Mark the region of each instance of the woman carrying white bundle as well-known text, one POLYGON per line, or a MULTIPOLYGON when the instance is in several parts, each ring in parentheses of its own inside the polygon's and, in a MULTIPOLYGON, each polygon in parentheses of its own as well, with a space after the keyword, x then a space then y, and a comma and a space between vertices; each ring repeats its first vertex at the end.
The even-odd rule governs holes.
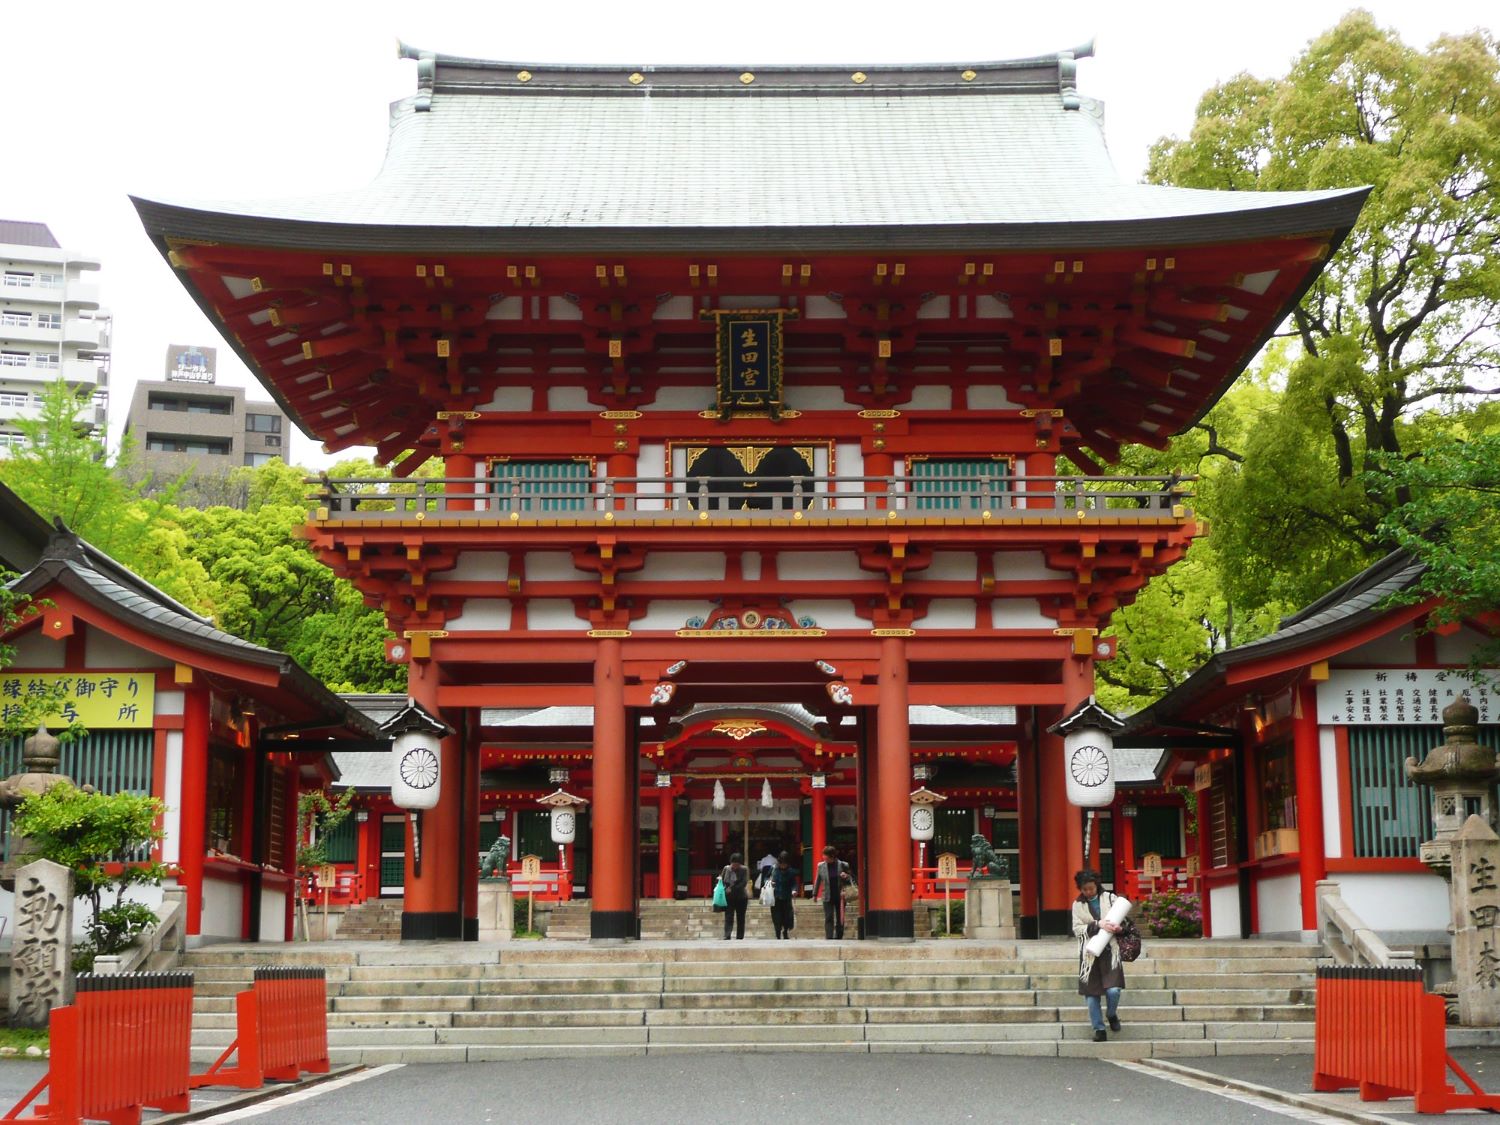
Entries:
POLYGON ((1123 911, 1116 908, 1117 904, 1127 910, 1129 903, 1101 887, 1099 874, 1086 869, 1076 873, 1074 878, 1079 894, 1072 907, 1073 932, 1080 942, 1079 994, 1086 997, 1095 1042, 1107 1041, 1106 1016, 1109 1030, 1119 1031, 1121 1026, 1117 1013, 1120 994, 1125 984, 1123 967, 1117 935, 1123 930, 1123 911), (1097 956, 1091 946, 1097 947, 1098 943, 1090 941, 1102 932, 1110 935, 1097 956), (1101 1011, 1101 997, 1106 1001, 1106 1011, 1101 1011))

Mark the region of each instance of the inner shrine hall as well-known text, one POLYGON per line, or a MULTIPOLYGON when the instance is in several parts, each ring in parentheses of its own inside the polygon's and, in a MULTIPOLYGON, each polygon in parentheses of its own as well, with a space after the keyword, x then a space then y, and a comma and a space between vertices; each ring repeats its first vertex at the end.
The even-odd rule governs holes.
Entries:
POLYGON ((315 554, 387 615, 389 660, 408 665, 410 697, 446 728, 401 784, 431 785, 431 806, 369 805, 380 836, 376 893, 402 896, 404 938, 476 939, 479 854, 501 829, 588 904, 594 939, 636 938, 642 897, 703 896, 730 852, 792 851, 806 867, 831 843, 857 873, 863 937, 910 939, 914 899, 938 851, 964 854, 977 833, 1010 858, 1021 936, 1066 933, 1086 820, 1067 788, 1105 780, 1068 757, 1057 724, 1092 699, 1096 663, 1115 656, 1106 624, 1200 535, 1187 479, 1120 475, 1113 467, 1132 443, 1158 448, 1197 422, 1245 368, 1353 225, 1365 191, 1218 193, 1124 182, 1107 159, 1101 106, 1077 90, 1078 50, 1014 61, 945 66, 735 68, 525 65, 402 50, 415 63, 416 91, 393 105, 385 166, 367 187, 251 204, 135 200, 145 227, 183 284, 288 415, 329 453, 373 446, 388 478, 320 481, 306 534, 315 554), (560 847, 545 832, 546 799, 569 804, 577 835, 560 847), (932 793, 936 838, 914 843, 911 794, 932 793))

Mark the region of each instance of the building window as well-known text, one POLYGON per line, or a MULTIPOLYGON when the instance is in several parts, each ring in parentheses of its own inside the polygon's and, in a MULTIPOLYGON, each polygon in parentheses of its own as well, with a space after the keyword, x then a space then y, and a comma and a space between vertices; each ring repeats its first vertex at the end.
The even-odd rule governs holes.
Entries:
POLYGON ((28 393, 20 392, 0 392, 0 409, 21 409, 29 406, 32 398, 28 393))
POLYGON ((60 287, 63 283, 64 279, 62 274, 44 272, 36 275, 37 284, 43 287, 51 288, 60 287))
POLYGON ((58 330, 62 328, 62 316, 58 313, 44 312, 38 314, 37 319, 39 328, 58 330))
POLYGON ((32 314, 28 312, 6 310, 0 313, 0 326, 11 327, 30 327, 33 321, 32 314))
POLYGON ((238 855, 240 847, 238 832, 240 823, 239 806, 243 791, 243 784, 240 773, 240 753, 235 749, 213 745, 209 751, 206 802, 206 847, 238 855))
POLYGON ((26 352, 10 351, 0 351, 0 366, 15 367, 27 367, 30 362, 30 354, 26 352))
POLYGON ((60 365, 60 356, 54 352, 34 353, 31 357, 31 365, 35 367, 57 369, 60 365))
POLYGON ((0 432, 0 449, 16 448, 16 449, 24 447, 26 439, 23 435, 14 433, 0 432))
POLYGON ((251 467, 261 467, 277 459, 278 455, 265 453, 254 453, 248 452, 244 454, 244 465, 251 467))
POLYGON ((6 270, 0 282, 4 288, 32 288, 36 283, 35 275, 28 272, 6 270))
POLYGON ((509 461, 496 463, 491 467, 504 504, 517 506, 520 510, 544 512, 585 509, 592 492, 592 473, 587 461, 560 460, 556 461, 509 461))
POLYGON ((985 459, 915 459, 911 462, 908 475, 908 486, 914 508, 933 510, 979 510, 994 502, 1008 487, 1009 466, 1007 462, 985 459))
POLYGON ((180 399, 165 397, 154 394, 148 394, 148 410, 179 412, 186 410, 185 404, 180 399))
POLYGON ((281 417, 277 415, 253 414, 246 414, 246 432, 277 434, 281 433, 281 417))
POLYGON ((1298 828, 1294 753, 1291 739, 1283 739, 1261 748, 1256 756, 1255 765, 1261 801, 1259 831, 1298 828))
POLYGON ((220 456, 231 453, 230 442, 199 439, 147 436, 146 449, 152 452, 202 454, 220 456))
POLYGON ((268 448, 279 448, 281 445, 281 439, 279 435, 272 434, 266 435, 263 439, 264 445, 268 448))

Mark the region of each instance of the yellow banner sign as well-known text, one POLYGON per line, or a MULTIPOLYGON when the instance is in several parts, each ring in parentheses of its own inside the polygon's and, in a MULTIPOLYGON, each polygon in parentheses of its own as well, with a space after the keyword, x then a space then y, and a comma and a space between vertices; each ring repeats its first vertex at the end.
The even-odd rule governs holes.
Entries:
POLYGON ((155 673, 13 673, 0 676, 0 715, 7 719, 17 715, 27 699, 42 695, 53 685, 63 685, 64 697, 61 707, 44 721, 58 729, 80 721, 89 729, 121 728, 150 729, 154 724, 155 673))

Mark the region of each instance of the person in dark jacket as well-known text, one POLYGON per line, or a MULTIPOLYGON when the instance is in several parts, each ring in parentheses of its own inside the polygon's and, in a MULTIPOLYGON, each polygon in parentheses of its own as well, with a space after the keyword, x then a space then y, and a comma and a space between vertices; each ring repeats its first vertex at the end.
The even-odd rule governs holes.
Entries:
POLYGON ((817 867, 814 881, 813 898, 823 902, 826 940, 843 940, 845 928, 845 906, 843 894, 844 888, 852 885, 853 881, 846 864, 839 860, 837 850, 833 845, 824 848, 823 857, 817 867))
POLYGON ((734 936, 743 941, 751 875, 749 870, 743 863, 741 853, 731 854, 729 863, 723 870, 720 877, 725 887, 726 908, 724 914, 724 940, 730 940, 732 930, 736 931, 734 936))
POLYGON ((1089 869, 1075 873, 1075 885, 1080 892, 1072 907, 1072 929, 1079 941, 1080 965, 1078 993, 1085 996, 1096 1043, 1106 1041, 1108 1037, 1105 1027, 1106 1016, 1109 1029, 1118 1032, 1122 1026, 1117 1014, 1120 994, 1125 985, 1123 966, 1116 936, 1123 927, 1104 918, 1117 896, 1101 888, 1099 875, 1089 869), (1091 960, 1084 946, 1102 929, 1108 931, 1111 936, 1103 952, 1091 960), (1106 1002, 1107 1008, 1101 1012, 1101 998, 1106 1002))
POLYGON ((782 851, 770 876, 774 894, 774 900, 771 907, 773 925, 777 939, 788 939, 795 923, 793 900, 801 890, 800 872, 795 869, 790 854, 782 851))

